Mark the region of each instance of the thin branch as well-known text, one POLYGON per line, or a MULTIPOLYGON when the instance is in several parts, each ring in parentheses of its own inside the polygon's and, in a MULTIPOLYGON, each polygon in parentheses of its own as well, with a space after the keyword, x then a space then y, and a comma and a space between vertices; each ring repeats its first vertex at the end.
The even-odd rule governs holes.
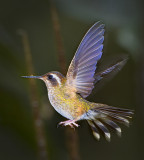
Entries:
MULTIPOLYGON (((43 124, 42 120, 40 116, 40 110, 39 112, 40 104, 38 94, 36 83, 34 79, 29 79, 30 91, 30 100, 32 108, 33 117, 36 134, 36 138, 38 147, 38 152, 39 160, 48 160, 48 155, 46 147, 46 140, 45 135, 43 130, 44 130, 43 124)), ((34 73, 34 69, 32 63, 32 57, 28 40, 28 36, 26 32, 24 30, 20 30, 19 33, 22 37, 22 41, 24 49, 26 63, 28 74, 30 75, 34 73)))
POLYGON ((59 64, 61 71, 63 74, 66 73, 66 65, 65 52, 63 43, 61 34, 60 29, 60 25, 58 19, 58 17, 56 9, 51 1, 51 14, 52 18, 53 26, 55 37, 57 50, 58 60, 59 60, 59 64))
MULTIPOLYGON (((56 9, 54 5, 51 0, 51 13, 53 25, 54 33, 55 33, 55 37, 57 48, 57 55, 59 60, 59 64, 61 71, 63 74, 66 73, 66 65, 65 52, 62 40, 62 38, 60 30, 60 26, 57 13, 56 9)), ((78 147, 79 149, 78 140, 78 136, 77 132, 70 128, 66 127, 66 143, 69 154, 69 156, 70 160, 80 160, 79 150, 78 147)))

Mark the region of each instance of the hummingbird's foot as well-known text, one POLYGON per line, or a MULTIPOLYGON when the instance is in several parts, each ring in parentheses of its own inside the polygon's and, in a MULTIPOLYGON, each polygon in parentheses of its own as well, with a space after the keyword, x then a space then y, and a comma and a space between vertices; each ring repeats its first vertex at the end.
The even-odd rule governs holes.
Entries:
POLYGON ((76 122, 75 124, 75 120, 68 120, 66 121, 61 122, 57 125, 60 126, 58 125, 68 126, 68 125, 72 128, 78 127, 79 126, 76 122))

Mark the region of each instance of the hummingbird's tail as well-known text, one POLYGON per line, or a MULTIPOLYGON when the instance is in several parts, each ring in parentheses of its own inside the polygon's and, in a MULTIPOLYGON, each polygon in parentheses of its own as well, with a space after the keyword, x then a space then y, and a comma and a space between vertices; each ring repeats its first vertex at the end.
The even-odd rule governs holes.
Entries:
POLYGON ((97 106, 94 108, 89 110, 87 115, 88 115, 89 118, 88 123, 90 126, 93 132, 94 137, 98 140, 100 139, 100 133, 98 132, 102 132, 104 135, 106 139, 106 140, 110 141, 110 133, 108 129, 107 130, 107 126, 109 126, 116 131, 117 135, 120 136, 121 136, 121 128, 114 122, 117 122, 125 124, 127 126, 129 126, 129 118, 132 118, 133 112, 132 110, 119 108, 115 107, 107 106, 108 105, 99 104, 99 108, 98 106, 97 106))

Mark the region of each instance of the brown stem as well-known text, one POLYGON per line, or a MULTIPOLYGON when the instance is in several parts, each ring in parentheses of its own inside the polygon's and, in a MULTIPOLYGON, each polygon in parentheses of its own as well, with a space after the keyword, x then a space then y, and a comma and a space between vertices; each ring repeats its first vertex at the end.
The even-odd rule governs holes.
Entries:
POLYGON ((57 50, 58 60, 59 60, 59 64, 61 71, 63 74, 66 73, 66 65, 65 52, 63 43, 61 34, 60 29, 60 25, 58 19, 58 17, 56 9, 51 1, 51 14, 52 18, 53 26, 55 37, 57 50))
MULTIPOLYGON (((40 116, 40 110, 39 112, 40 104, 38 94, 36 83, 34 79, 29 79, 30 91, 30 101, 32 108, 33 117, 36 134, 36 138, 38 147, 38 152, 39 160, 48 160, 48 156, 46 146, 46 139, 43 130, 43 124, 42 120, 40 116)), ((28 36, 26 32, 22 30, 20 30, 19 33, 22 37, 22 41, 24 49, 25 57, 27 68, 28 74, 30 75, 35 72, 34 71, 32 63, 32 57, 28 40, 28 36)))
MULTIPOLYGON (((52 18, 53 26, 55 37, 57 49, 57 55, 59 60, 59 64, 61 71, 63 74, 66 73, 66 65, 65 52, 62 40, 62 38, 60 30, 60 26, 57 13, 56 9, 54 5, 51 0, 51 14, 52 18)), ((80 160, 80 158, 78 148, 79 144, 78 146, 78 136, 77 132, 70 128, 66 127, 66 144, 68 149, 69 155, 70 160, 80 160)))

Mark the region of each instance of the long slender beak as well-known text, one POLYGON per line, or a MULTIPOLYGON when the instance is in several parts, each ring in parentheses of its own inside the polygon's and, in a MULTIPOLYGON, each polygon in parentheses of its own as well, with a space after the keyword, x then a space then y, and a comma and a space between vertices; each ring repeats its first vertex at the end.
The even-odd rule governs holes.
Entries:
POLYGON ((42 79, 42 76, 20 76, 23 78, 33 78, 38 79, 42 79))

